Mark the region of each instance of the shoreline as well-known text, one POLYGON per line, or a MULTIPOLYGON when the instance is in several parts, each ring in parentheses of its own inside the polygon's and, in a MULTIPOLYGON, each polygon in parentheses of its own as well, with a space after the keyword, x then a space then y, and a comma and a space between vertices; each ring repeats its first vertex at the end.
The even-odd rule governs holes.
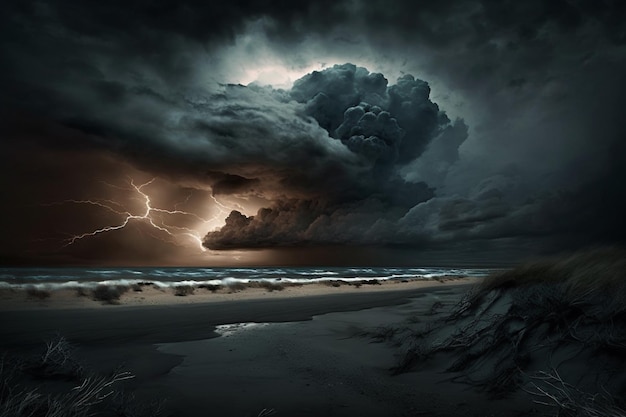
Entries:
POLYGON ((2 323, 0 330, 0 347, 36 346, 57 333, 80 345, 150 344, 209 339, 218 336, 214 331, 216 325, 252 322, 294 322, 307 321, 318 315, 362 310, 374 308, 399 306, 408 303, 411 299, 423 297, 435 291, 454 292, 464 292, 470 289, 475 280, 464 280, 438 282, 434 281, 383 285, 364 288, 346 288, 342 291, 332 292, 341 288, 327 287, 318 293, 310 292, 296 296, 288 292, 250 292, 245 299, 246 292, 227 294, 220 300, 214 297, 212 302, 176 302, 190 297, 177 297, 171 294, 166 297, 175 302, 149 305, 104 305, 88 300, 92 307, 57 308, 35 303, 27 305, 34 307, 1 310, 2 323))
POLYGON ((0 288, 0 311, 54 309, 91 309, 129 307, 162 306, 185 304, 198 304, 258 299, 275 299, 342 294, 412 290, 443 285, 478 283, 482 278, 455 276, 441 276, 429 278, 417 277, 411 279, 389 280, 366 279, 353 281, 333 280, 303 284, 286 282, 281 283, 262 281, 251 281, 247 283, 235 283, 231 285, 179 285, 168 287, 162 287, 152 282, 147 281, 140 284, 126 285, 99 285, 91 289, 69 286, 65 288, 49 289, 33 286, 27 286, 15 288, 0 288))
POLYGON ((509 411, 533 408, 525 397, 495 401, 465 385, 451 382, 450 375, 441 374, 445 361, 438 360, 419 372, 395 376, 389 370, 397 361, 398 348, 386 343, 375 343, 365 332, 399 326, 413 320, 426 324, 440 316, 440 310, 433 314, 434 305, 448 310, 458 303, 473 286, 474 280, 454 281, 392 284, 385 287, 345 288, 343 292, 332 292, 336 287, 327 287, 324 294, 290 297, 240 299, 205 303, 146 305, 142 306, 120 305, 103 308, 73 309, 37 308, 1 312, 0 345, 7 353, 22 356, 40 351, 44 341, 60 334, 77 348, 75 356, 93 372, 105 376, 115 369, 129 372, 135 377, 117 388, 131 393, 139 404, 150 404, 155 398, 164 399, 164 417, 180 416, 201 417, 210 409, 214 414, 233 417, 262 415, 263 409, 277 416, 329 417, 430 415, 435 416, 467 415, 474 417, 489 415, 512 415, 509 411), (260 323, 251 326, 237 323, 260 323))

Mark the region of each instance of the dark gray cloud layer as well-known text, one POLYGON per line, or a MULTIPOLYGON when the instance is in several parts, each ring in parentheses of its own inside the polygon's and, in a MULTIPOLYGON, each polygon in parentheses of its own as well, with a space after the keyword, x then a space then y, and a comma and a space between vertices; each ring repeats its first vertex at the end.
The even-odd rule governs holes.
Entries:
MULTIPOLYGON (((349 63, 309 74, 296 81, 287 95, 303 105, 302 111, 317 121, 320 127, 328 132, 328 141, 340 146, 358 161, 353 166, 343 165, 343 172, 337 172, 330 178, 318 176, 307 182, 297 177, 289 181, 301 185, 306 184, 320 192, 314 201, 306 197, 281 199, 270 208, 263 209, 255 216, 247 218, 237 211, 232 213, 221 230, 207 234, 203 244, 212 249, 224 249, 242 247, 262 247, 343 244, 363 245, 397 243, 397 222, 409 209, 434 197, 434 190, 425 183, 408 181, 400 177, 398 169, 406 161, 415 161, 430 143, 448 138, 442 133, 461 126, 460 131, 466 135, 454 144, 457 148, 468 135, 461 120, 454 125, 430 98, 430 90, 427 83, 407 74, 390 87, 383 74, 371 73, 364 68, 349 63)), ((308 165, 312 165, 318 156, 312 153, 308 165)))
MULTIPOLYGON (((58 0, 43 2, 4 2, 0 23, 2 58, 0 81, 5 159, 28 142, 39 151, 68 149, 110 152, 147 172, 212 187, 215 195, 233 194, 264 199, 267 207, 251 218, 233 212, 221 231, 207 235, 205 245, 218 249, 304 245, 391 245, 444 248, 454 242, 457 252, 469 248, 536 248, 540 251, 600 243, 623 243, 626 230, 620 220, 625 205, 624 174, 626 81, 626 5, 619 1, 502 1, 490 0, 396 1, 228 1, 103 2, 58 0), (354 62, 305 75, 288 90, 229 84, 229 72, 255 67, 253 45, 262 45, 294 69, 328 59, 319 52, 354 62), (233 58, 232 51, 246 34, 261 39, 233 58), (25 122, 36 134, 18 135, 25 122)), ((5 179, 16 175, 12 172, 2 172, 5 179)))

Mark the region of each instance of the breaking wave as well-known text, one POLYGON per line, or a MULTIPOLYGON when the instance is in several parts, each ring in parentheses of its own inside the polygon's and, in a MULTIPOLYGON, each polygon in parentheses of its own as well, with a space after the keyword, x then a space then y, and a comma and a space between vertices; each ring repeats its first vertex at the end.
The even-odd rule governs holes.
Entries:
POLYGON ((364 280, 374 280, 430 279, 441 276, 455 276, 482 277, 491 273, 495 269, 459 268, 436 268, 372 267, 363 268, 353 267, 344 267, 322 268, 313 268, 0 268, 0 288, 40 287, 54 289, 83 287, 92 288, 98 285, 130 285, 148 283, 164 288, 185 285, 231 285, 238 282, 245 284, 255 281, 302 284, 327 281, 339 281, 352 282, 364 280))

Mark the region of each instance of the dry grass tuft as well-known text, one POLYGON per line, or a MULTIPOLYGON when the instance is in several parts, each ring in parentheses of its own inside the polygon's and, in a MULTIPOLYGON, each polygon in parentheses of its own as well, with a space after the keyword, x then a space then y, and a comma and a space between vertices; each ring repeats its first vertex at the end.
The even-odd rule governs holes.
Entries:
POLYGON ((247 287, 247 285, 243 283, 239 282, 233 282, 226 285, 230 293, 236 293, 234 292, 244 291, 247 287))
POLYGON ((556 408, 556 416, 593 417, 626 417, 626 411, 618 406, 612 396, 605 392, 594 394, 582 391, 574 386, 564 381, 556 368, 546 372, 542 371, 531 376, 530 388, 525 388, 525 391, 535 397, 534 402, 538 404, 556 408))
POLYGON ((509 288, 544 283, 559 283, 566 284, 568 291, 575 295, 589 291, 623 289, 625 283, 626 259, 626 250, 615 248, 603 248, 586 251, 581 251, 565 257, 544 259, 539 261, 525 263, 515 268, 499 273, 493 274, 482 281, 481 289, 488 290, 499 288, 509 288))
POLYGON ((119 304, 120 297, 129 290, 128 286, 119 286, 98 285, 92 292, 92 298, 97 301, 101 301, 107 304, 116 305, 114 304, 119 304))
POLYGON ((80 378, 83 374, 84 370, 82 365, 75 359, 75 347, 65 338, 59 335, 57 335, 46 342, 45 349, 43 353, 34 360, 28 361, 24 363, 23 368, 25 372, 38 378, 47 379, 59 379, 74 380, 80 378))
POLYGON ((120 391, 120 383, 135 377, 127 372, 116 372, 109 375, 101 375, 84 372, 83 367, 76 368, 77 362, 73 355, 74 349, 65 338, 58 336, 48 342, 42 355, 33 361, 16 358, 9 360, 6 355, 0 358, 0 417, 83 417, 99 415, 107 416, 111 415, 129 417, 156 417, 160 415, 162 402, 145 405, 135 401, 134 396, 120 391), (56 388, 50 389, 50 384, 42 384, 41 380, 57 379, 61 375, 67 376, 76 383, 72 389, 66 390, 56 388), (44 371, 33 374, 33 367, 44 371), (36 378, 30 382, 25 375, 36 378))
POLYGON ((174 287, 174 292, 175 296, 184 296, 193 295, 195 290, 194 286, 188 285, 180 285, 174 287))
POLYGON ((113 393, 113 385, 121 381, 133 378, 130 373, 120 373, 107 377, 88 377, 82 380, 80 384, 67 393, 48 395, 41 393, 37 388, 29 389, 20 387, 12 382, 13 375, 5 374, 5 364, 1 364, 0 369, 1 388, 0 397, 0 417, 33 417, 37 416, 54 417, 84 417, 94 415, 95 409, 113 393))

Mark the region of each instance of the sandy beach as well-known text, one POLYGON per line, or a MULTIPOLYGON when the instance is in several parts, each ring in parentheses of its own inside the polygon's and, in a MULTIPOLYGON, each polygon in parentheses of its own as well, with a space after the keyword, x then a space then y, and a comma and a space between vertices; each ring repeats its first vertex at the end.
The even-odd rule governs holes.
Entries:
POLYGON ((563 411, 582 412, 581 416, 624 416, 621 406, 626 380, 622 371, 624 341, 622 294, 626 294, 621 275, 624 260, 620 253, 579 255, 562 260, 534 263, 482 279, 408 280, 351 285, 318 284, 277 287, 220 288, 167 289, 146 285, 139 291, 121 291, 118 298, 95 299, 95 288, 91 298, 66 289, 44 296, 29 290, 2 292, 0 346, 7 364, 18 363, 19 377, 14 385, 41 395, 57 395, 65 387, 71 394, 78 381, 101 381, 97 412, 104 416, 216 416, 241 417, 292 416, 312 417, 387 416, 549 416, 563 411))
POLYGON ((428 320, 434 302, 451 308, 472 285, 465 280, 419 281, 357 287, 307 286, 269 292, 252 289, 230 294, 211 294, 187 296, 159 295, 149 302, 150 293, 122 298, 122 305, 104 305, 74 297, 74 302, 91 304, 74 306, 59 293, 44 301, 21 300, 20 308, 10 310, 11 302, 2 304, 1 347, 9 352, 37 352, 45 341, 60 333, 77 347, 76 356, 95 372, 106 373, 119 368, 136 376, 123 384, 143 403, 164 398, 164 416, 259 416, 264 412, 279 416, 333 416, 484 415, 488 409, 498 416, 503 407, 511 409, 511 401, 489 401, 487 396, 465 386, 450 383, 435 363, 418 373, 392 376, 389 370, 397 360, 395 348, 385 343, 375 343, 363 333, 413 320, 428 320))
POLYGON ((214 337, 213 327, 217 325, 246 322, 287 322, 309 320, 314 316, 333 312, 352 311, 382 306, 402 304, 433 289, 459 285, 463 287, 474 281, 462 278, 456 279, 397 281, 357 287, 348 285, 337 286, 313 284, 301 286, 288 287, 280 291, 271 291, 261 288, 250 288, 234 291, 226 289, 218 293, 196 290, 193 295, 176 296, 175 291, 158 289, 148 285, 142 292, 127 291, 114 304, 94 300, 87 296, 77 296, 73 290, 54 291, 46 300, 33 299, 24 291, 5 291, 0 310, 3 320, 0 336, 3 345, 15 345, 20 346, 37 344, 58 333, 78 343, 96 343, 115 344, 123 342, 146 342, 155 343, 193 340, 214 337))
POLYGON ((117 307, 134 307, 201 304, 230 301, 263 300, 345 294, 374 293, 413 290, 450 284, 457 284, 477 282, 477 279, 460 276, 442 276, 433 278, 417 278, 398 280, 385 280, 367 279, 348 282, 340 280, 332 280, 307 284, 256 282, 209 286, 205 285, 185 285, 164 287, 151 282, 143 282, 139 284, 119 286, 94 284, 91 288, 72 286, 55 288, 45 285, 24 285, 20 287, 0 287, 0 311, 13 310, 61 309, 93 309, 117 307), (114 295, 105 292, 104 296, 97 296, 94 289, 107 287, 114 295))

